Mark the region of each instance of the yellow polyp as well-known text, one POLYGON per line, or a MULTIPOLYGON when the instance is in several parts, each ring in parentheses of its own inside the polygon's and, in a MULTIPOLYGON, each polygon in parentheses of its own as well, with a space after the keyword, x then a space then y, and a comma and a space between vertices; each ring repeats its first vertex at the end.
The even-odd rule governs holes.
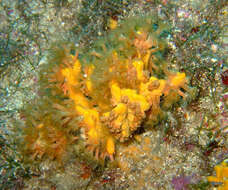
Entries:
POLYGON ((82 106, 76 106, 76 110, 78 115, 83 116, 83 122, 86 126, 86 127, 90 129, 91 128, 95 127, 99 121, 99 115, 97 111, 92 109, 83 108, 82 106))
POLYGON ((113 51, 112 52, 112 58, 113 60, 117 60, 118 58, 118 54, 115 50, 113 51))
POLYGON ((64 75, 67 82, 67 85, 70 86, 76 86, 78 84, 78 80, 76 76, 75 76, 71 70, 73 69, 64 69, 62 72, 63 76, 64 75))
POLYGON ((116 28, 118 23, 117 21, 111 18, 110 17, 108 25, 111 30, 112 28, 112 30, 116 28))
POLYGON ((85 68, 85 72, 86 76, 84 77, 90 77, 93 72, 94 68, 95 68, 94 65, 90 65, 85 68))
POLYGON ((139 103, 140 106, 143 111, 147 110, 148 108, 149 110, 149 106, 150 106, 148 102, 146 101, 145 97, 139 94, 137 94, 135 90, 129 89, 124 89, 122 90, 121 91, 121 95, 124 97, 128 97, 130 101, 130 102, 134 102, 139 103))
POLYGON ((125 138, 130 136, 130 131, 128 123, 125 121, 122 125, 122 137, 125 138))
POLYGON ((110 74, 112 71, 113 73, 113 68, 111 66, 109 69, 110 74))
POLYGON ((142 29, 138 30, 135 32, 140 35, 144 32, 143 31, 142 29))
POLYGON ((134 115, 131 111, 130 109, 128 112, 128 120, 130 123, 134 122, 135 115, 134 117, 134 115))
POLYGON ((90 94, 92 90, 92 83, 90 79, 87 79, 85 83, 88 91, 90 94))
POLYGON ((103 118, 106 118, 110 116, 110 112, 107 112, 103 113, 103 118))
POLYGON ((139 81, 140 79, 140 81, 144 79, 145 78, 144 75, 143 70, 144 66, 144 62, 141 60, 134 60, 136 61, 132 61, 134 62, 132 63, 135 68, 137 72, 137 77, 139 81))
POLYGON ((42 123, 38 125, 37 128, 38 129, 40 129, 44 127, 44 124, 42 123))
POLYGON ((214 169, 216 172, 216 176, 211 176, 207 177, 207 178, 209 182, 222 183, 221 186, 218 187, 218 189, 223 190, 227 190, 228 188, 228 164, 226 159, 225 161, 224 161, 218 165, 215 166, 214 169))
POLYGON ((207 178, 209 182, 214 182, 218 183, 222 181, 218 178, 213 176, 211 176, 207 177, 207 178))
POLYGON ((142 94, 142 95, 147 97, 148 98, 152 98, 152 96, 161 96, 163 93, 165 88, 166 82, 166 81, 162 79, 160 80, 155 77, 150 77, 150 80, 146 83, 141 83, 140 86, 140 94, 142 94))
POLYGON ((183 85, 186 81, 186 77, 185 73, 179 73, 179 72, 174 76, 173 76, 170 82, 172 86, 177 88, 183 86, 183 85))
POLYGON ((127 110, 127 108, 125 104, 121 103, 119 103, 114 109, 113 111, 117 114, 124 114, 127 110))
POLYGON ((134 137, 137 142, 141 142, 142 141, 142 137, 139 135, 135 135, 134 137))
MULTIPOLYGON (((116 127, 120 127, 123 123, 126 116, 125 116, 127 112, 127 108, 125 104, 119 103, 121 104, 119 104, 111 111, 117 116, 115 120, 115 125, 116 127)), ((105 116, 109 116, 110 114, 110 112, 109 112, 104 115, 105 116)))
POLYGON ((66 69, 62 69, 62 74, 66 79, 68 83, 68 85, 76 85, 78 82, 77 78, 73 75, 73 72, 71 68, 64 68, 66 69))
POLYGON ((115 152, 115 146, 114 139, 112 137, 108 137, 106 145, 106 150, 109 155, 113 155, 115 152))
POLYGON ((69 95, 72 100, 74 100, 74 102, 76 105, 80 105, 84 107, 89 107, 89 103, 85 96, 80 92, 76 92, 70 91, 70 95, 69 95))
POLYGON ((121 91, 117 83, 113 82, 112 81, 111 85, 110 89, 111 88, 112 99, 115 101, 112 103, 117 104, 117 102, 120 102, 121 96, 121 91))
POLYGON ((92 138, 93 142, 95 140, 96 142, 99 138, 98 139, 98 134, 95 128, 91 128, 90 130, 89 128, 88 135, 90 141, 92 138))
POLYGON ((152 95, 157 96, 161 96, 164 90, 166 82, 164 81, 166 80, 158 80, 159 82, 159 87, 158 88, 151 91, 152 94, 150 95, 154 96, 152 95))
POLYGON ((144 62, 144 69, 147 70, 148 68, 149 61, 151 53, 151 50, 147 50, 146 54, 142 57, 142 61, 144 62))
POLYGON ((228 177, 228 167, 225 167, 223 170, 223 175, 227 177, 228 177))
POLYGON ((85 85, 87 89, 87 92, 90 93, 92 92, 92 81, 90 79, 91 74, 92 74, 94 69, 94 65, 90 65, 90 66, 85 67, 84 71, 85 75, 84 73, 85 83, 85 85))
POLYGON ((223 176, 222 177, 223 173, 222 175, 223 168, 220 166, 218 165, 214 167, 214 169, 216 172, 216 173, 217 178, 222 178, 223 176))
POLYGON ((122 142, 128 139, 135 130, 140 126, 140 122, 144 116, 144 112, 148 109, 149 109, 150 105, 146 100, 145 97, 140 94, 139 95, 135 89, 120 89, 117 83, 112 83, 111 86, 112 98, 112 102, 116 102, 113 105, 115 106, 111 111, 104 114, 103 113, 104 120, 103 120, 105 125, 112 131, 112 133, 116 134, 116 138, 120 140, 122 142))
POLYGON ((77 59, 74 64, 73 66, 73 70, 74 74, 80 74, 81 70, 81 64, 79 60, 77 59))

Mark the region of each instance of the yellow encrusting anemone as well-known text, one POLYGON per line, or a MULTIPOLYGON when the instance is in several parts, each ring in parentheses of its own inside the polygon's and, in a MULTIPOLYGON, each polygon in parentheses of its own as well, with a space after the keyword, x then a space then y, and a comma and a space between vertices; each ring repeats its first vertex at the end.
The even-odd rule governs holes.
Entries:
POLYGON ((209 176, 208 179, 209 182, 212 182, 220 184, 218 188, 218 190, 227 190, 228 188, 228 165, 227 160, 224 161, 214 167, 214 169, 216 172, 216 176, 209 176))
MULTIPOLYGON (((116 150, 116 144, 127 141, 131 138, 144 121, 149 120, 157 121, 162 111, 161 104, 161 98, 164 102, 170 94, 174 93, 178 96, 182 97, 186 96, 182 90, 187 90, 187 81, 185 73, 175 72, 168 71, 165 61, 161 61, 160 57, 163 53, 166 46, 164 42, 164 38, 161 34, 165 29, 164 24, 154 21, 152 16, 129 18, 126 22, 118 23, 114 20, 110 20, 110 28, 112 29, 108 35, 94 44, 94 47, 90 50, 84 51, 78 48, 75 55, 68 53, 56 71, 52 76, 51 80, 61 92, 63 96, 73 103, 73 107, 70 111, 70 116, 64 116, 64 120, 70 121, 77 116, 77 126, 82 129, 85 135, 86 147, 98 158, 103 158, 108 157, 113 161, 116 150)), ((44 154, 38 150, 34 154, 44 154)))

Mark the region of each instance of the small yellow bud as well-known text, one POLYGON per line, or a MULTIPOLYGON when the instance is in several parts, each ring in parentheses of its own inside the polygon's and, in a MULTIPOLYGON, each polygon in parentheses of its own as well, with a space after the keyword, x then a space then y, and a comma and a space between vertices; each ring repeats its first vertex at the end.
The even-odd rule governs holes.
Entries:
POLYGON ((108 137, 106 147, 106 149, 109 155, 113 155, 115 151, 115 146, 114 141, 112 137, 108 137))
POLYGON ((108 25, 111 30, 112 28, 112 30, 116 28, 118 23, 117 21, 111 18, 110 17, 108 25))

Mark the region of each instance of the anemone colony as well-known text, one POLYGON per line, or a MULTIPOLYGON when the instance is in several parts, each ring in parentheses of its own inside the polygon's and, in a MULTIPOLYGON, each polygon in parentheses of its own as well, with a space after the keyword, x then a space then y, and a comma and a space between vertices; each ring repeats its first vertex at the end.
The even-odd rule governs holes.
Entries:
POLYGON ((36 111, 26 116, 25 129, 24 148, 25 152, 30 154, 34 158, 41 158, 46 155, 52 158, 60 158, 67 150, 68 146, 75 143, 79 140, 84 141, 87 149, 91 151, 95 157, 102 159, 106 157, 113 161, 117 143, 128 141, 142 124, 153 125, 163 118, 165 112, 172 104, 185 97, 185 91, 187 91, 187 81, 185 73, 169 70, 166 62, 163 57, 166 49, 165 37, 167 33, 166 25, 150 16, 130 18, 115 27, 105 36, 98 40, 89 49, 76 48, 73 54, 70 48, 64 48, 60 51, 56 51, 55 55, 50 59, 49 63, 41 67, 39 83, 41 91, 37 102, 36 111))

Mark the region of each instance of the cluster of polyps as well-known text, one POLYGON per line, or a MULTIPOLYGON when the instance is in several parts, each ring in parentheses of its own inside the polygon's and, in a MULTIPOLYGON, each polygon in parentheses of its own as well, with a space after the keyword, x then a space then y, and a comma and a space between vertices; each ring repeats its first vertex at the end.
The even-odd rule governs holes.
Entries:
MULTIPOLYGON (((100 40, 87 52, 78 49, 75 55, 66 54, 66 56, 57 68, 49 81, 53 82, 53 80, 64 96, 73 102, 74 107, 70 112, 74 112, 65 117, 80 117, 77 124, 85 134, 85 140, 88 148, 98 157, 104 158, 109 157, 112 161, 117 142, 121 143, 130 139, 141 125, 143 121, 151 119, 157 121, 162 111, 160 99, 173 102, 175 98, 170 98, 170 96, 185 96, 181 89, 186 89, 186 78, 185 73, 175 72, 168 71, 166 63, 160 58, 165 47, 165 44, 161 36, 164 26, 161 24, 154 23, 152 17, 146 17, 144 18, 131 18, 112 31, 107 36, 100 40)), ((61 105, 59 107, 61 112, 61 105)))

